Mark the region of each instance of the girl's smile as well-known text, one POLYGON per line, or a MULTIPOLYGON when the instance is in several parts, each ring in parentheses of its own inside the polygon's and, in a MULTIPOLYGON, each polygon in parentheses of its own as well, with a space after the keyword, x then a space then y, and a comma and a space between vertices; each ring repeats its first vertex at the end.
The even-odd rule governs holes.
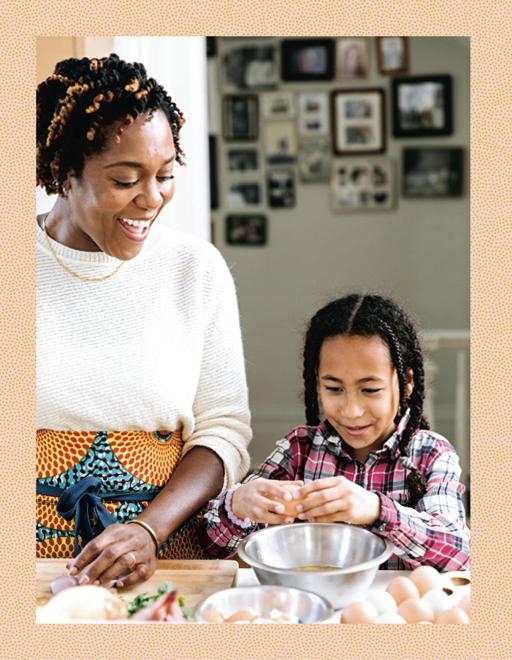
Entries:
MULTIPOLYGON (((399 393, 398 377, 392 363, 388 347, 378 335, 367 336, 353 335, 338 335, 325 339, 321 347, 318 374, 320 397, 324 415, 346 444, 349 452, 353 457, 364 462, 370 452, 379 449, 395 430, 395 418, 398 412, 400 398, 399 393)), ((407 398, 413 392, 412 372, 409 372, 406 393, 407 398)))

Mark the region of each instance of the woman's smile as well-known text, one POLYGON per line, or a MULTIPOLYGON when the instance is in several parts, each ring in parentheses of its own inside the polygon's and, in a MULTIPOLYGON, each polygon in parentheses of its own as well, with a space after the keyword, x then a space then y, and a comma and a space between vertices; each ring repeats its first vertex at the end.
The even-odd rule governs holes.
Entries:
POLYGON ((139 219, 119 217, 117 221, 128 239, 138 242, 145 240, 149 232, 150 227, 152 223, 152 219, 144 220, 146 219, 139 219))

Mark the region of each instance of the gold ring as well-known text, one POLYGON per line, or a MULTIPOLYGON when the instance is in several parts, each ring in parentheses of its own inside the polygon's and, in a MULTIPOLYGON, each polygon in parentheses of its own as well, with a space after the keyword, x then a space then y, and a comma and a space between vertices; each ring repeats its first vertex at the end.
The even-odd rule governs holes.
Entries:
POLYGON ((135 566, 137 562, 136 558, 133 552, 127 552, 125 556, 130 558, 130 563, 128 566, 129 570, 132 571, 135 566))

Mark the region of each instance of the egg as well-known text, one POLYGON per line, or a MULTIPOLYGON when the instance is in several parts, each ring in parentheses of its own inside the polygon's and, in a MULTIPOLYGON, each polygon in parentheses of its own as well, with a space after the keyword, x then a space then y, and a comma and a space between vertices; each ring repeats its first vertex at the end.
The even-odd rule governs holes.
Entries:
POLYGON ((298 497, 298 492, 301 487, 294 485, 285 485, 283 484, 286 490, 292 495, 293 499, 289 501, 285 500, 279 500, 284 506, 284 514, 280 515, 286 515, 290 517, 296 518, 299 512, 297 511, 296 506, 301 501, 298 497))
POLYGON ((366 597, 366 601, 374 606, 379 616, 385 613, 397 613, 397 605, 390 593, 383 591, 371 591, 366 597))
POLYGON ((396 613, 387 612, 378 616, 374 621, 375 624, 404 624, 406 623, 405 619, 396 613))
POLYGON ((213 605, 212 605, 204 611, 203 616, 206 621, 210 623, 224 623, 224 618, 218 609, 213 605))
POLYGON ((409 578, 416 586, 421 596, 429 591, 433 589, 441 589, 443 586, 443 579, 437 570, 431 566, 421 566, 412 571, 409 578))
POLYGON ((341 623, 348 624, 372 624, 377 617, 377 610, 373 605, 365 601, 356 601, 344 608, 341 617, 341 623))
POLYGON ((462 609, 458 607, 454 607, 442 613, 436 618, 435 623, 438 624, 469 624, 470 620, 468 614, 462 609))
POLYGON ((235 611, 235 612, 225 619, 226 623, 251 622, 257 618, 257 614, 250 608, 240 609, 235 611))
POLYGON ((434 622, 434 614, 429 604, 417 598, 410 598, 401 603, 398 608, 398 614, 404 618, 407 623, 418 623, 422 621, 434 622))
POLYGON ((452 599, 441 589, 433 589, 422 595, 421 601, 428 603, 432 609, 435 617, 436 617, 443 612, 453 607, 452 599))
POLYGON ((393 598, 398 606, 404 601, 411 598, 419 598, 420 596, 419 592, 415 584, 407 577, 400 576, 393 579, 389 584, 386 590, 393 598))

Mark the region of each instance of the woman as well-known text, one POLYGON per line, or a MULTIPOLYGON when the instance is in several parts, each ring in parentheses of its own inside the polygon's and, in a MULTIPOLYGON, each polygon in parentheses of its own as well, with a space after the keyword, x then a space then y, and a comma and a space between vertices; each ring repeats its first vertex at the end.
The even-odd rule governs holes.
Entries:
POLYGON ((186 558, 198 556, 193 515, 224 487, 241 479, 248 470, 249 416, 237 304, 233 282, 226 265, 213 245, 160 226, 156 218, 174 194, 174 163, 185 164, 179 136, 184 116, 161 86, 146 74, 143 64, 128 64, 113 54, 104 59, 68 59, 58 63, 53 74, 37 88, 37 184, 59 196, 50 212, 37 218, 37 544, 39 557, 74 557, 68 571, 82 583, 132 585, 154 573, 157 557, 186 558))

